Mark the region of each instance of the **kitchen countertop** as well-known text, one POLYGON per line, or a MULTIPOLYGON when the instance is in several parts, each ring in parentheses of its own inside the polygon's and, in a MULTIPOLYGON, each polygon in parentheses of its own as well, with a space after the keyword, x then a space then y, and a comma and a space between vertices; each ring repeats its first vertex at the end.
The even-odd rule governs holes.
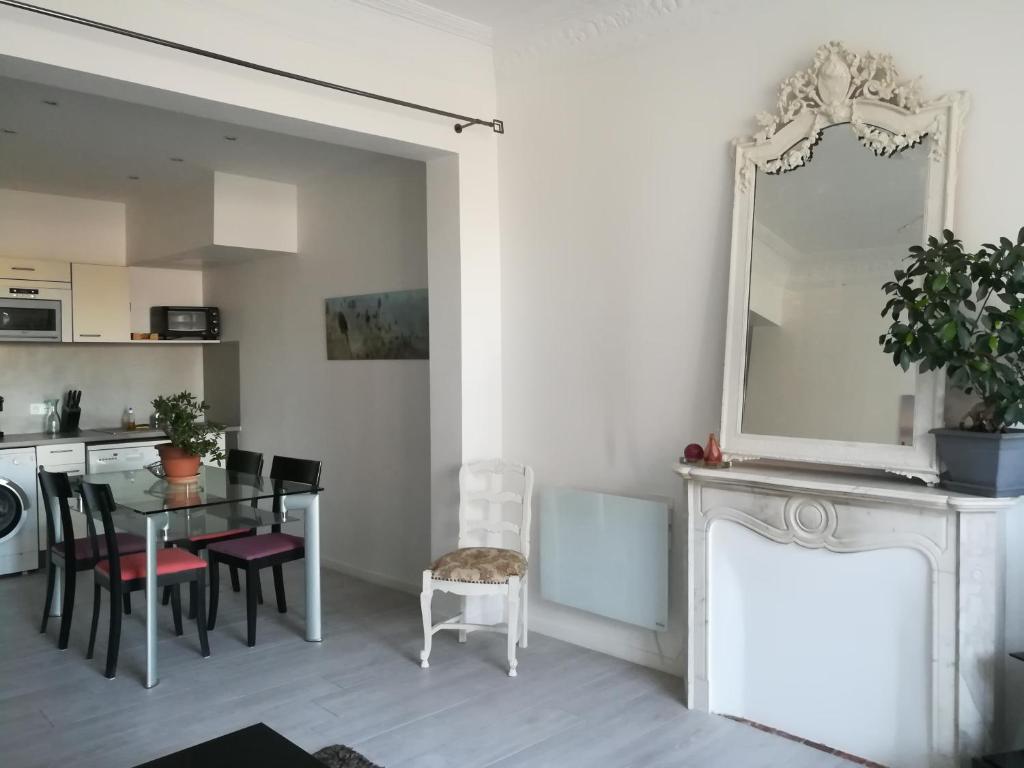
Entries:
MULTIPOLYGON (((0 449, 37 447, 43 445, 51 445, 75 443, 93 444, 107 442, 129 442, 139 440, 153 440, 167 437, 163 431, 145 427, 130 431, 116 431, 82 430, 74 435, 58 435, 54 436, 47 433, 7 433, 0 441, 0 449)), ((229 426, 224 428, 225 432, 240 432, 240 426, 229 426)))

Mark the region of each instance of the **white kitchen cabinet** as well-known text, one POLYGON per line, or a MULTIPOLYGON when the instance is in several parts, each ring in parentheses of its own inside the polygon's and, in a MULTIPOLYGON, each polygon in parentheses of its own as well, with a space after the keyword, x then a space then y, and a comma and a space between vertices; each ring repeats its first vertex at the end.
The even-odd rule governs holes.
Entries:
POLYGON ((74 263, 72 267, 73 338, 75 342, 126 342, 130 340, 130 291, 129 272, 128 267, 74 263))
MULTIPOLYGON (((37 467, 52 472, 65 472, 72 478, 84 476, 85 472, 85 443, 63 443, 36 446, 37 467)), ((69 500, 74 538, 82 538, 88 535, 86 519, 79 506, 78 496, 69 500)), ((40 550, 46 550, 46 522, 41 485, 37 488, 38 508, 38 517, 40 550)), ((59 525, 59 513, 55 510, 57 517, 56 521, 59 525)))
POLYGON ((70 264, 66 262, 32 259, 6 258, 0 258, 0 279, 19 279, 41 281, 70 282, 70 264))

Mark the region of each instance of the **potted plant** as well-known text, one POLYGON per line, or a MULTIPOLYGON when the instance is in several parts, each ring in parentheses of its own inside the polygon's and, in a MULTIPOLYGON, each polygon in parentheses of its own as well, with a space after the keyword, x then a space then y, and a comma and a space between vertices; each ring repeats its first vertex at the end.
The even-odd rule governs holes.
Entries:
POLYGON ((934 429, 943 487, 985 496, 1024 495, 1024 431, 1010 428, 1024 418, 1024 227, 1015 241, 1002 237, 998 244, 986 243, 976 252, 965 251, 961 241, 946 229, 942 238, 928 237, 927 245, 910 247, 908 267, 894 272, 894 279, 882 287, 889 298, 882 312, 893 320, 888 330, 878 340, 895 364, 905 370, 916 364, 920 372, 945 369, 950 385, 980 400, 963 418, 958 429, 934 429))
POLYGON ((189 392, 184 391, 173 395, 156 397, 152 402, 157 424, 168 436, 171 443, 157 446, 165 476, 170 480, 196 477, 203 455, 213 460, 221 461, 224 457, 216 437, 223 427, 206 421, 206 416, 209 406, 205 401, 200 401, 189 392))

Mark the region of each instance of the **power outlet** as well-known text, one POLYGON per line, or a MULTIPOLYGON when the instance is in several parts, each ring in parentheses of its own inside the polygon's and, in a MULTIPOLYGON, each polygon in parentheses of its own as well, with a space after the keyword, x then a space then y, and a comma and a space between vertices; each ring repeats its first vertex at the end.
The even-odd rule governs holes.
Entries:
POLYGON ((31 403, 30 406, 30 415, 36 415, 41 416, 46 415, 47 411, 47 407, 45 403, 31 403))

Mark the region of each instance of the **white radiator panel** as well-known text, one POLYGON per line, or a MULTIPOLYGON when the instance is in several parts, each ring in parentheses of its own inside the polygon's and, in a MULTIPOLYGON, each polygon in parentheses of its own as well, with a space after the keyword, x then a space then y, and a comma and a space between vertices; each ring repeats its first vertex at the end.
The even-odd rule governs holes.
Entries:
POLYGON ((634 498, 570 489, 547 489, 541 492, 540 561, 541 596, 547 600, 658 631, 666 630, 668 610, 668 568, 670 509, 667 501, 634 498))

